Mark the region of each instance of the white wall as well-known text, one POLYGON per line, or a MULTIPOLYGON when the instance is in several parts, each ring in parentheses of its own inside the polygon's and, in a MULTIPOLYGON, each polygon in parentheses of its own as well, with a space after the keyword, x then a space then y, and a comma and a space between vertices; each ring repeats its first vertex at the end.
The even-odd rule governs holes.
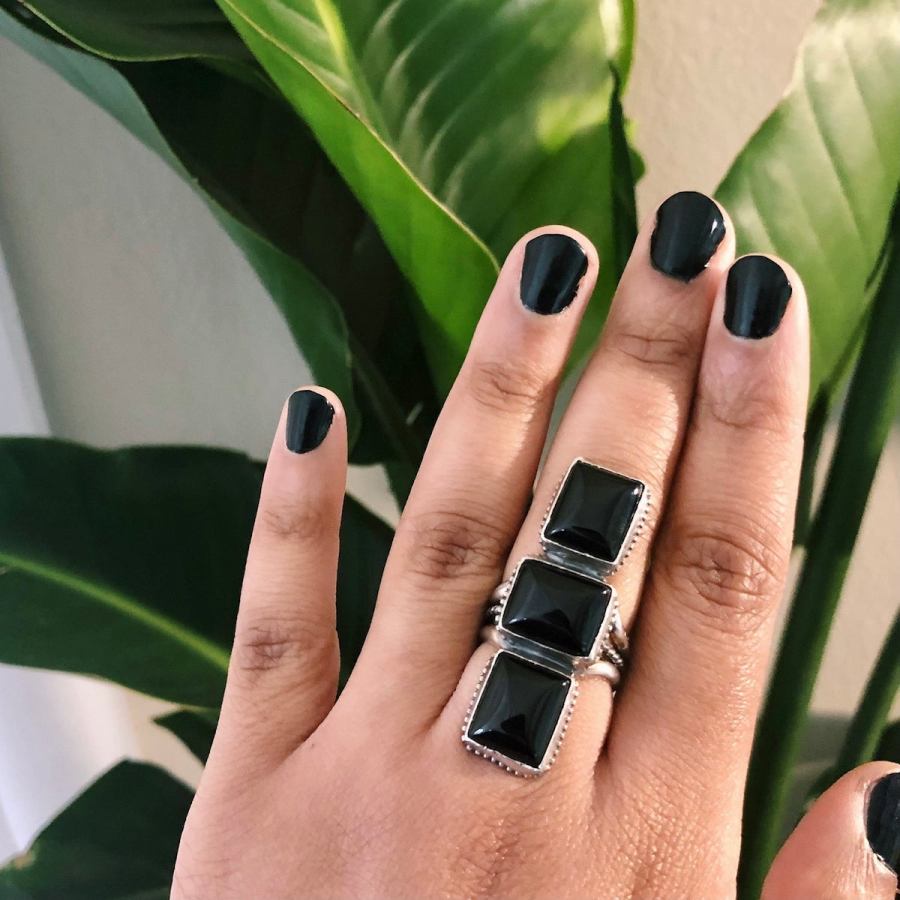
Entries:
MULTIPOLYGON (((239 447, 259 456, 265 453, 283 396, 309 376, 282 322, 246 264, 189 188, 102 112, 21 51, 0 38, 0 236, 52 433, 96 444, 184 441, 239 447)), ((685 186, 711 191, 740 147, 776 101, 787 80, 796 44, 819 3, 814 0, 757 0, 751 3, 723 3, 719 0, 640 0, 639 40, 627 109, 641 123, 636 136, 649 168, 638 195, 645 214, 670 192, 685 186)), ((0 710, 3 738, 14 758, 0 756, 0 798, 15 844, 21 846, 38 825, 87 778, 121 754, 137 753, 164 760, 189 779, 197 770, 173 740, 141 722, 158 706, 78 677, 7 671, 0 690, 8 699, 15 679, 17 705, 0 710), (10 723, 38 709, 40 722, 26 740, 9 741, 10 723), (71 735, 84 730, 89 709, 95 740, 81 755, 69 752, 71 735), (14 780, 16 795, 32 798, 24 813, 8 787, 14 780), (43 756, 26 751, 35 741, 47 744, 43 756), (78 703, 58 702, 61 697, 78 695, 78 703)), ((840 715, 854 706, 866 673, 860 661, 872 658, 896 606, 900 559, 889 542, 900 521, 900 437, 896 436, 882 467, 814 703, 819 713, 840 715)), ((356 476, 355 486, 382 511, 391 509, 375 478, 356 476)), ((40 429, 40 417, 16 430, 40 429)), ((0 858, 4 829, 0 818, 0 858)))

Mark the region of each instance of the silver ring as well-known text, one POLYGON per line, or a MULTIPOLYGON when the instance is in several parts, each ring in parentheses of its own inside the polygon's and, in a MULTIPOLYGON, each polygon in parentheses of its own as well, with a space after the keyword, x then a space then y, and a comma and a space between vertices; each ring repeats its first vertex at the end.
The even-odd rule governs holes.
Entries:
POLYGON ((615 691, 628 656, 628 642, 615 589, 604 579, 628 557, 645 523, 650 501, 645 483, 581 459, 575 459, 562 479, 541 526, 542 555, 520 559, 512 575, 492 592, 481 637, 497 649, 483 671, 462 728, 462 739, 467 749, 517 775, 540 775, 556 760, 583 677, 603 677, 615 691))

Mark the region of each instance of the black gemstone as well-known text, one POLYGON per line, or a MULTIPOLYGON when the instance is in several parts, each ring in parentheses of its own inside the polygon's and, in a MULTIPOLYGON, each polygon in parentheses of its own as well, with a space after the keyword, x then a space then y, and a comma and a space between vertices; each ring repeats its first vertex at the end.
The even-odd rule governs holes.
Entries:
POLYGON ((497 655, 469 724, 467 736, 482 746, 533 768, 539 768, 546 754, 560 718, 563 713, 571 684, 571 678, 502 651, 497 655))
POLYGON ((639 505, 644 489, 640 482, 579 461, 572 467, 561 490, 544 530, 547 539, 568 549, 588 555, 602 561, 612 563, 617 559, 639 505))
POLYGON ((612 591, 608 585, 565 571, 537 560, 525 560, 520 567, 504 608, 501 625, 512 633, 575 656, 589 656, 601 629, 610 600, 612 591))

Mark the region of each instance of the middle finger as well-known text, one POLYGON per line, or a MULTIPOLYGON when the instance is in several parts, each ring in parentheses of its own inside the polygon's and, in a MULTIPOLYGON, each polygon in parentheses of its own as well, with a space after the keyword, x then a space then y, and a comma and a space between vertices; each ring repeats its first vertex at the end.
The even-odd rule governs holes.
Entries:
MULTIPOLYGON (((624 622, 629 624, 636 607, 651 535, 661 507, 661 499, 672 475, 691 404, 711 307, 724 273, 734 256, 734 242, 722 211, 711 199, 693 191, 671 196, 657 211, 655 223, 642 228, 616 293, 602 338, 583 374, 553 442, 535 490, 534 499, 509 558, 504 576, 509 576, 520 559, 540 553, 540 532, 544 516, 570 464, 579 457, 643 482, 651 498, 646 527, 623 569, 607 579, 618 592, 624 622)), ((562 753, 568 760, 589 760, 591 771, 608 724, 611 691, 603 678, 581 678, 580 695, 562 753)), ((482 648, 474 658, 448 711, 448 719, 456 721, 468 703, 488 649, 482 648)))

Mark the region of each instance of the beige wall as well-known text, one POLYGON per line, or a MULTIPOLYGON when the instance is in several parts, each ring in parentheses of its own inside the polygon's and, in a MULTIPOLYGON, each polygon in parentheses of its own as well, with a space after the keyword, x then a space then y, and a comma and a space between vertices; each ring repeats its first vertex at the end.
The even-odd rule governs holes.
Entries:
MULTIPOLYGON (((0 39, 0 241, 6 253, 50 422, 56 434, 100 444, 151 441, 192 441, 242 447, 259 456, 267 447, 280 399, 308 374, 285 329, 248 267, 197 199, 164 165, 82 97, 18 49, 0 39)), ((669 192, 684 187, 712 190, 736 152, 775 103, 788 78, 796 44, 818 4, 809 0, 764 0, 724 3, 719 0, 641 0, 637 52, 627 108, 638 122, 637 141, 649 168, 638 194, 645 215, 669 192)), ((896 436, 881 471, 815 700, 819 713, 841 715, 855 703, 880 639, 897 603, 900 563, 894 540, 900 520, 900 439, 896 436)), ((145 729, 144 752, 175 760, 182 772, 193 771, 170 739, 145 729)), ((355 483, 373 505, 389 510, 377 479, 357 475, 355 483)))

